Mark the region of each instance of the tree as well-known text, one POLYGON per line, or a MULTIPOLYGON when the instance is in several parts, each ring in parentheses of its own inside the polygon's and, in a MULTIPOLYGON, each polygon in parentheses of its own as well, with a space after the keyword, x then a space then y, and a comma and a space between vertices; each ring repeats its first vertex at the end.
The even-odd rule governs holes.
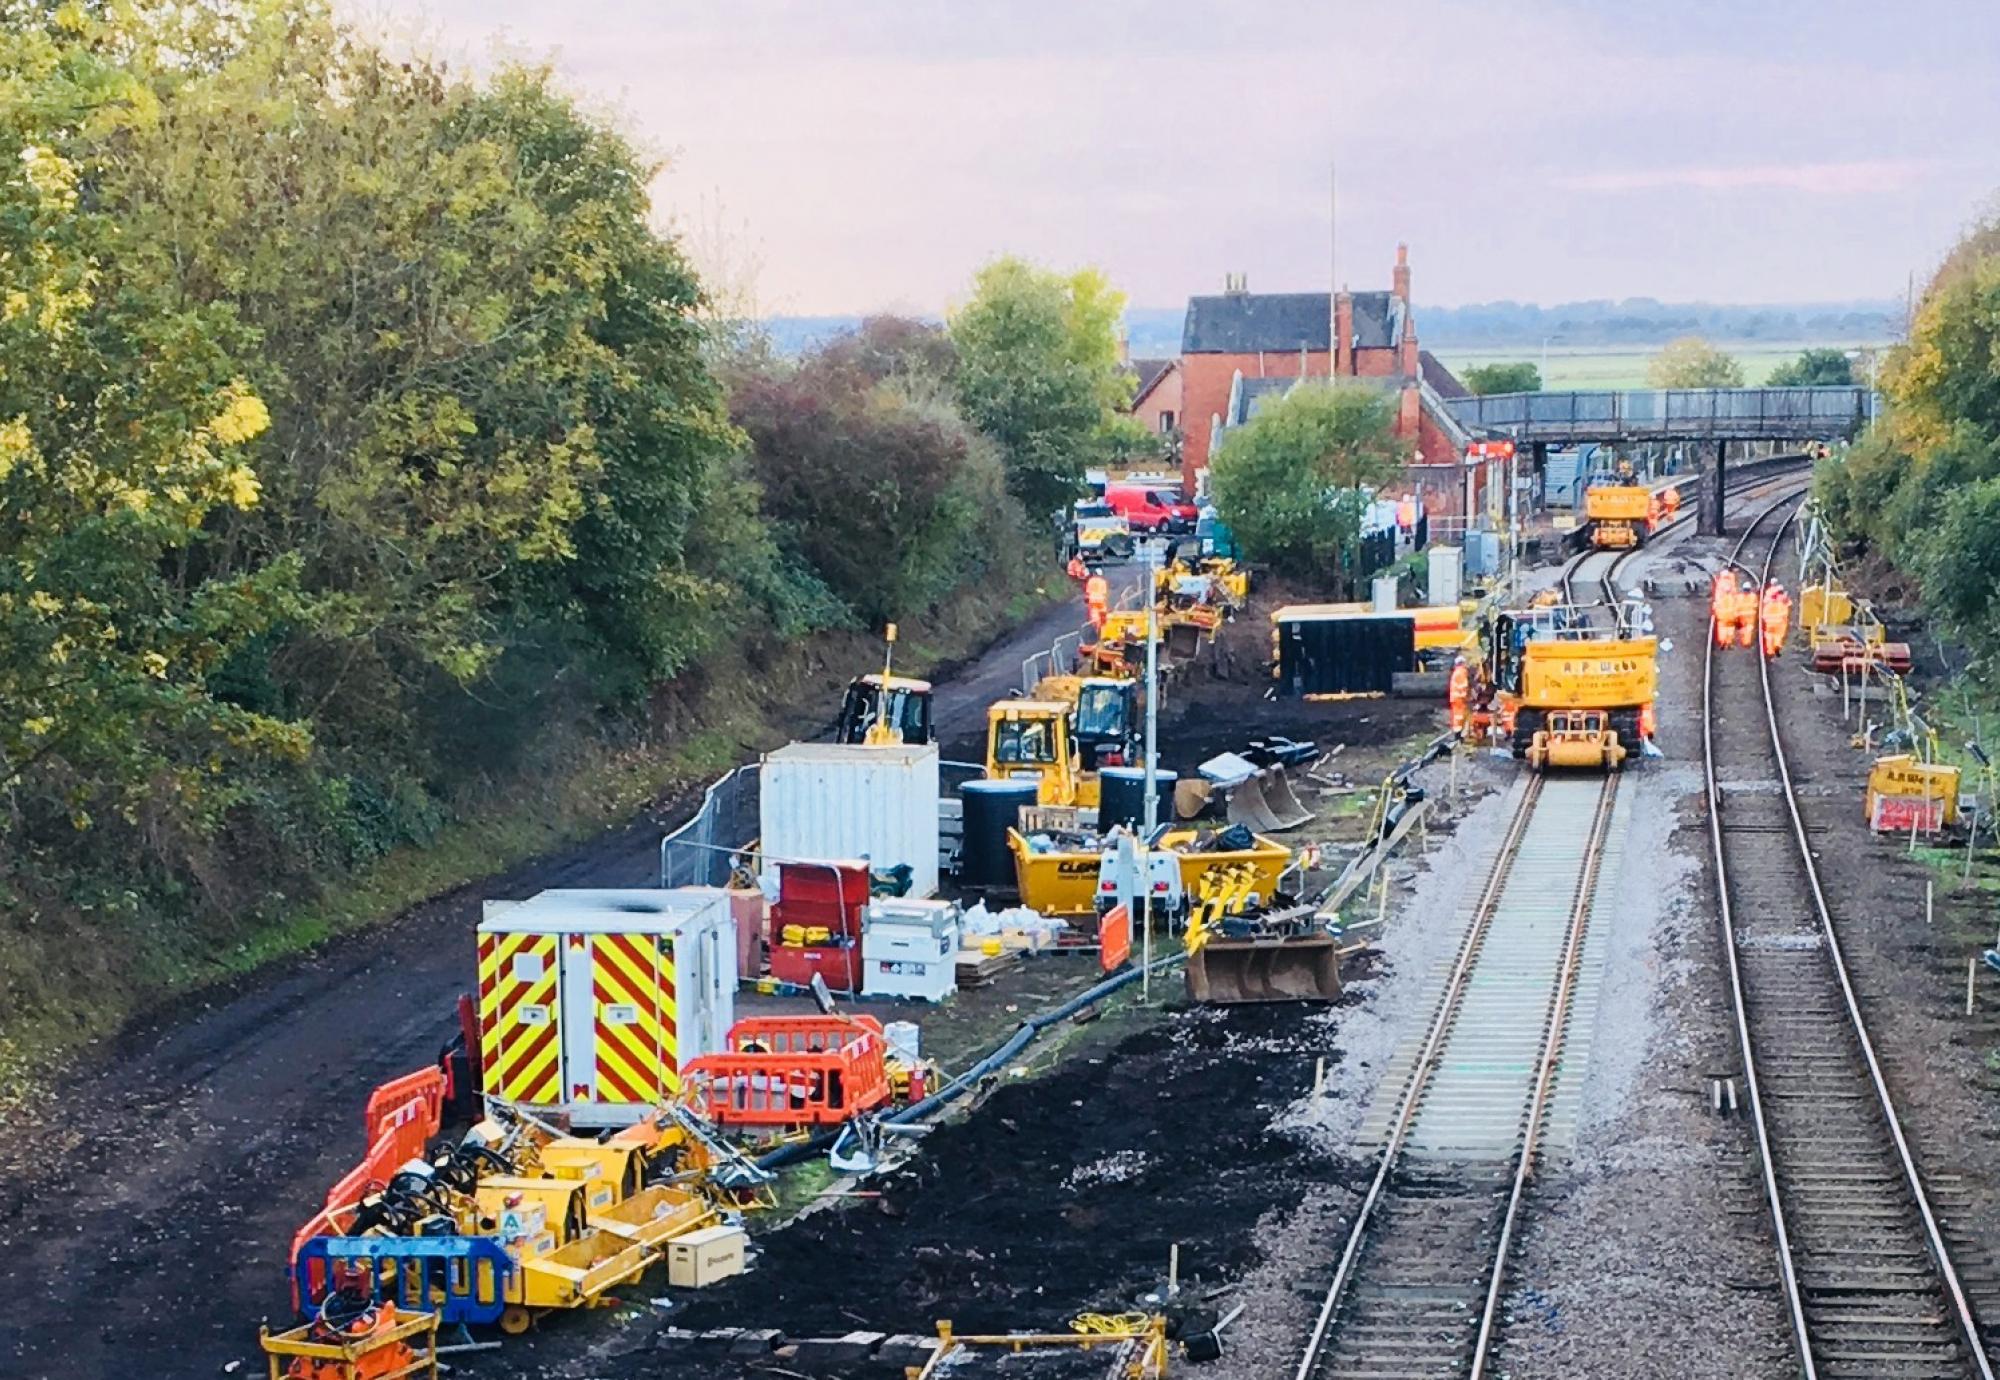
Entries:
POLYGON ((1740 387, 1744 385, 1744 373, 1738 361, 1697 336, 1683 336, 1664 346, 1648 365, 1648 382, 1651 387, 1678 389, 1740 387))
POLYGON ((1479 395, 1540 391, 1543 387, 1538 367, 1533 362, 1521 361, 1473 366, 1461 372, 1460 379, 1472 394, 1479 395))
POLYGON ((120 231, 93 194, 105 171, 103 142, 129 136, 142 103, 137 83, 73 41, 82 20, 61 17, 0 27, 0 201, 0 445, 0 783, 0 901, 7 899, 6 867, 95 824, 150 818, 165 830, 214 821, 241 798, 225 770, 245 759, 300 756, 311 741, 304 725, 233 705, 212 692, 208 679, 231 654, 293 609, 294 562, 239 563, 198 582, 183 573, 211 562, 218 529, 260 507, 265 487, 252 452, 271 419, 263 398, 238 372, 247 337, 231 313, 132 283, 119 272, 120 231))
POLYGON ((1005 489, 1003 464, 994 444, 962 419, 941 379, 951 371, 949 340, 933 326, 882 317, 793 364, 776 364, 737 378, 731 402, 733 418, 750 438, 754 471, 781 544, 805 561, 858 619, 870 625, 919 614, 956 589, 985 575, 1019 516, 1005 489))
POLYGON ((1850 385, 1855 382, 1852 363, 1844 350, 1837 348, 1807 348, 1796 359, 1781 363, 1770 372, 1765 385, 1772 387, 1850 385))
POLYGON ((2000 218, 1976 225, 1947 258, 1923 294, 1908 341, 1890 350, 1877 375, 1887 406, 1886 418, 1845 455, 1823 465, 1815 484, 1831 521, 1847 536, 1869 542, 1900 567, 1920 577, 1927 604, 1984 653, 2000 652, 2000 600, 1996 600, 1994 552, 2000 552, 2000 218))
POLYGON ((1325 578, 1338 576, 1358 539, 1364 487, 1385 483, 1396 476, 1402 454, 1394 433, 1394 399, 1388 392, 1360 384, 1307 383, 1260 407, 1247 424, 1227 434, 1210 463, 1210 481, 1217 506, 1248 556, 1297 573, 1325 578))
POLYGON ((1008 486, 1030 514, 1038 517, 1059 510, 1079 492, 1084 469, 1122 444, 1117 410, 1130 400, 1132 381, 1120 366, 1116 333, 1125 298, 1094 268, 1062 276, 1008 256, 990 263, 976 274, 972 298, 949 317, 949 331, 959 357, 958 396, 967 418, 998 443, 1006 460, 1008 486))

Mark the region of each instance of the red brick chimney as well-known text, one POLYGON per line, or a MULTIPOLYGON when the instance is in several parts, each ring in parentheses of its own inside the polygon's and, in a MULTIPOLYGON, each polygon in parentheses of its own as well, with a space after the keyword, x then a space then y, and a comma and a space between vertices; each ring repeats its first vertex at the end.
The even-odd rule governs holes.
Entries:
POLYGON ((1332 363, 1332 373, 1334 377, 1352 376, 1354 372, 1353 349, 1353 300, 1350 293, 1344 290, 1336 293, 1333 328, 1334 332, 1332 363))
POLYGON ((1415 443, 1420 435, 1421 402, 1418 388, 1413 379, 1405 382, 1400 394, 1399 417, 1394 431, 1397 436, 1415 443))
MULTIPOLYGON (((1413 316, 1405 302, 1402 333, 1400 341, 1400 371, 1405 379, 1414 380, 1420 372, 1420 357, 1413 316)), ((1399 273, 1406 274, 1407 270, 1399 269, 1399 273)))
POLYGON ((1392 281, 1392 293, 1408 307, 1410 300, 1410 275, 1407 244, 1399 244, 1397 248, 1396 261, 1392 281))

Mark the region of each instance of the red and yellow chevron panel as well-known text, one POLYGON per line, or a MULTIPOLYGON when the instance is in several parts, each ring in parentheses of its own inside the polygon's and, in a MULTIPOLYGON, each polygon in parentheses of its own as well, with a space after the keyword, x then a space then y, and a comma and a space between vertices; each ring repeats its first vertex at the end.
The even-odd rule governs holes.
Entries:
POLYGON ((560 1099, 560 1050, 558 993, 559 941, 553 934, 482 934, 479 944, 479 1008, 483 1086, 488 1096, 531 1105, 555 1105, 560 1099))
POLYGON ((652 1104, 672 1095, 679 1088, 672 942, 654 936, 604 934, 593 937, 596 1099, 601 1102, 652 1104))

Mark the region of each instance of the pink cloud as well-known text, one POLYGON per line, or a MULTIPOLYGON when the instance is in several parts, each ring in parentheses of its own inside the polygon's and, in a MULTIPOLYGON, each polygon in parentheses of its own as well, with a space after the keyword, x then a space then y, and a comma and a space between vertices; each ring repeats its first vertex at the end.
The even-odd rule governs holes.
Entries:
POLYGON ((1786 191, 1826 195, 1853 195, 1905 189, 1920 178, 1930 166, 1922 160, 1864 161, 1664 168, 1565 176, 1554 179, 1554 185, 1567 190, 1595 192, 1626 192, 1659 190, 1786 191))

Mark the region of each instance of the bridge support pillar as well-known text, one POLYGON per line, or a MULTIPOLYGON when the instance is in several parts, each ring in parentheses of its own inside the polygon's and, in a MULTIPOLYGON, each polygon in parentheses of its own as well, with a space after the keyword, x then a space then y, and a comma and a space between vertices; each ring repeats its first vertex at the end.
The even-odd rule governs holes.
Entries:
POLYGON ((1698 520, 1698 532, 1703 535, 1719 536, 1724 534, 1724 495, 1727 446, 1727 441, 1717 441, 1715 445, 1711 463, 1706 466, 1701 487, 1698 520))
POLYGON ((1538 442, 1531 443, 1531 451, 1533 478, 1534 508, 1539 512, 1547 507, 1547 470, 1548 442, 1538 442))

